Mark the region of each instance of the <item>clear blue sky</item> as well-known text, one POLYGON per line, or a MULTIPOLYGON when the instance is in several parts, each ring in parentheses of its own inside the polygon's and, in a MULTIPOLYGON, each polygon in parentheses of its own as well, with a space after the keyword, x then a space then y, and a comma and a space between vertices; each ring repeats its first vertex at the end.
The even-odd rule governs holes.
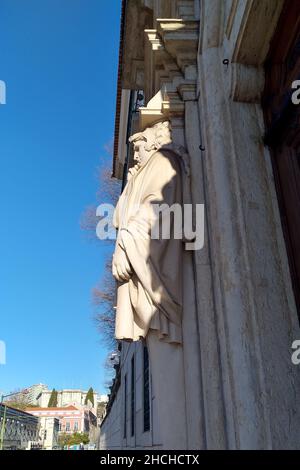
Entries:
POLYGON ((93 203, 97 189, 96 167, 105 156, 104 145, 113 138, 119 39, 120 13, 120 0, 0 0, 0 79, 7 83, 7 105, 0 105, 0 216, 0 339, 6 343, 7 365, 0 365, 0 392, 41 382, 57 388, 92 386, 104 394, 105 373, 103 363, 107 352, 100 343, 94 323, 91 290, 102 276, 105 249, 98 243, 88 243, 80 228, 79 221, 85 207, 93 203))

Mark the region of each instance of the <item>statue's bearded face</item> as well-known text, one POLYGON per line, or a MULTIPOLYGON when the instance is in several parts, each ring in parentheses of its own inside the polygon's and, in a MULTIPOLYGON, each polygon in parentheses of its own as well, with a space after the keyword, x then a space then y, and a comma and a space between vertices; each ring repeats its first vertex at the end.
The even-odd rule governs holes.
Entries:
POLYGON ((149 152, 145 147, 147 142, 146 141, 141 139, 135 142, 134 143, 134 159, 138 164, 142 165, 146 162, 150 155, 149 152))

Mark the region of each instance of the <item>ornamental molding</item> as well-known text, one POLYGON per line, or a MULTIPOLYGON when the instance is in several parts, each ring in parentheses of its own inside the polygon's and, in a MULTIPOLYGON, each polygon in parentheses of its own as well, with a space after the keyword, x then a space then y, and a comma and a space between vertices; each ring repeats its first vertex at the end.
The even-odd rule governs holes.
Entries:
POLYGON ((231 9, 227 25, 227 35, 230 31, 232 43, 231 76, 231 97, 234 101, 258 104, 260 103, 265 81, 263 65, 267 56, 271 39, 274 33, 283 5, 283 0, 274 0, 271 2, 268 0, 248 0, 242 5, 232 1, 231 9))
POLYGON ((263 67, 257 67, 236 63, 231 63, 231 97, 233 101, 251 103, 260 103, 262 93, 264 88, 264 84, 265 80, 263 67))
POLYGON ((174 122, 184 118, 185 108, 185 101, 197 100, 197 52, 199 32, 199 22, 194 20, 172 19, 157 19, 157 29, 145 29, 145 100, 148 104, 145 108, 140 108, 140 128, 143 129, 151 123, 164 119, 170 119, 174 122))
POLYGON ((240 6, 240 12, 237 7, 234 21, 238 24, 232 26, 235 31, 233 39, 235 46, 232 57, 232 61, 239 63, 258 67, 262 65, 266 59, 269 48, 270 42, 276 28, 278 20, 284 4, 284 0, 248 0, 240 6))

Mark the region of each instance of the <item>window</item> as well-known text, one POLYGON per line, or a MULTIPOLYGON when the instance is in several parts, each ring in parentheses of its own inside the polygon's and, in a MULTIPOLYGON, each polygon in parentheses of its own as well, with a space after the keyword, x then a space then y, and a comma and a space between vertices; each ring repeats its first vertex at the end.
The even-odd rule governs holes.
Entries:
POLYGON ((74 424, 74 429, 73 427, 74 432, 77 432, 78 430, 78 424, 77 420, 74 424))
POLYGON ((126 438, 127 436, 127 375, 126 373, 124 380, 124 422, 123 437, 126 438))
POLYGON ((70 430, 70 422, 66 422, 66 432, 69 432, 70 430))
POLYGON ((135 430, 135 363, 134 356, 133 354, 131 361, 131 436, 134 436, 135 430))
POLYGON ((147 346, 144 346, 143 353, 143 412, 144 428, 144 432, 146 432, 150 430, 150 383, 149 362, 149 358, 147 346))

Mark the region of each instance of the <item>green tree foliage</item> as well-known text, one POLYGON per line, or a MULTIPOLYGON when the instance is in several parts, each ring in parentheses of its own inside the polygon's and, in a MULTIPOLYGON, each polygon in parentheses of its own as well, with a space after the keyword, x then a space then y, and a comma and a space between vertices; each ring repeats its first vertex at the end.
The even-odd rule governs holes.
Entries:
POLYGON ((89 442, 89 437, 87 433, 84 433, 76 432, 72 434, 65 433, 61 433, 59 437, 59 445, 60 447, 64 447, 66 445, 71 446, 69 445, 74 445, 82 443, 84 444, 88 444, 89 442))
POLYGON ((102 422, 102 416, 103 418, 104 414, 107 404, 106 402, 100 402, 99 404, 98 402, 97 411, 97 418, 99 418, 102 422))
POLYGON ((88 403, 88 401, 90 401, 94 407, 94 394, 93 389, 94 388, 90 387, 85 398, 85 400, 84 404, 87 405, 88 403))
POLYGON ((54 389, 53 389, 48 403, 48 407, 57 407, 57 402, 58 392, 54 389))

